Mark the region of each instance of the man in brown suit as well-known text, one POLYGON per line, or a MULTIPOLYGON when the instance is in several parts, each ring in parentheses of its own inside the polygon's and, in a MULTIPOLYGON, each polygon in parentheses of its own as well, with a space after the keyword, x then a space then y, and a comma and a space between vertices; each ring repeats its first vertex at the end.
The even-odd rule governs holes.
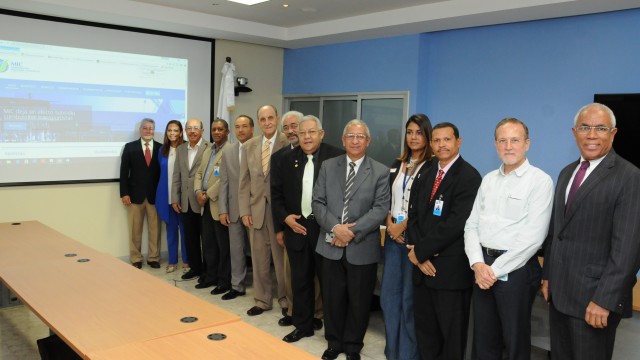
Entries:
POLYGON ((290 144, 285 135, 277 131, 279 120, 275 107, 271 105, 264 105, 258 109, 258 123, 263 135, 249 140, 243 145, 240 167, 239 205, 243 223, 251 230, 251 247, 253 267, 253 283, 256 305, 246 312, 251 316, 260 315, 266 310, 272 309, 272 289, 270 264, 273 259, 277 282, 277 293, 278 301, 283 309, 288 309, 288 303, 285 295, 283 254, 283 247, 278 244, 274 230, 271 206, 270 179, 270 163, 271 155, 281 148, 290 144))

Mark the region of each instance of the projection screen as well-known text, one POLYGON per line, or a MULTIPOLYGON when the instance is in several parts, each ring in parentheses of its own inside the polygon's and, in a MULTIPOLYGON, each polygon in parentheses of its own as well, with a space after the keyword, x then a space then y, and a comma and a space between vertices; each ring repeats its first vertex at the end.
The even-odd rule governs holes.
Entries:
POLYGON ((166 123, 173 118, 183 123, 191 117, 203 120, 207 135, 213 95, 211 81, 214 41, 210 39, 144 33, 122 28, 115 29, 0 14, 0 186, 25 185, 58 182, 62 183, 108 181, 118 178, 121 152, 124 144, 139 138, 139 122, 145 117, 156 121, 155 139, 162 142, 166 123))

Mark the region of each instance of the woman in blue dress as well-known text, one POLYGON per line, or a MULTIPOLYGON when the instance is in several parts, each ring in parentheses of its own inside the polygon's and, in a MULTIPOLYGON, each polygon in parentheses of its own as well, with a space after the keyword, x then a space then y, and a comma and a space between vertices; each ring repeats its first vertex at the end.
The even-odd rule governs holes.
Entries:
POLYGON ((172 177, 176 154, 176 148, 185 141, 183 137, 183 128, 181 123, 176 120, 170 120, 166 126, 163 146, 160 148, 159 157, 161 172, 156 195, 156 206, 158 215, 166 223, 167 244, 169 260, 166 270, 167 273, 173 272, 177 270, 178 260, 178 246, 181 238, 182 240, 181 252, 183 265, 183 272, 189 269, 186 250, 184 242, 184 231, 181 214, 175 212, 171 206, 170 196, 171 192, 172 177))

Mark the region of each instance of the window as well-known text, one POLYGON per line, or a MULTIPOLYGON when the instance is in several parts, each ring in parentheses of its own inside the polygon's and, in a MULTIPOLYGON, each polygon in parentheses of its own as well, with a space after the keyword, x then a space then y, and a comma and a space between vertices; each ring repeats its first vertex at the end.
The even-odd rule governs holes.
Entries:
POLYGON ((310 96, 306 95, 300 96, 295 95, 285 96, 285 109, 299 111, 306 115, 315 115, 321 120, 325 131, 324 142, 342 148, 342 134, 344 127, 350 120, 358 118, 366 122, 370 130, 372 139, 366 154, 389 167, 394 159, 400 156, 402 151, 404 124, 408 116, 408 92, 390 92, 388 93, 366 93, 310 96))

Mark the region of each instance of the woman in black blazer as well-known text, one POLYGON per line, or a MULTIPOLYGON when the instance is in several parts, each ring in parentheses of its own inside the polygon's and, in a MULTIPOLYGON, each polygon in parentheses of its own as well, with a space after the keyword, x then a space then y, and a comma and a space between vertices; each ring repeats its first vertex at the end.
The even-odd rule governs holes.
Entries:
POLYGON ((386 341, 385 354, 387 359, 418 360, 419 358, 416 342, 413 309, 413 287, 412 278, 413 266, 409 260, 406 245, 409 239, 405 239, 409 198, 413 181, 427 170, 432 164, 432 153, 430 145, 432 126, 428 117, 423 114, 415 114, 410 117, 406 123, 405 128, 406 132, 402 156, 395 160, 391 166, 390 173, 391 208, 386 220, 386 234, 384 246, 384 267, 381 288, 380 302, 382 307, 386 333, 386 341))

